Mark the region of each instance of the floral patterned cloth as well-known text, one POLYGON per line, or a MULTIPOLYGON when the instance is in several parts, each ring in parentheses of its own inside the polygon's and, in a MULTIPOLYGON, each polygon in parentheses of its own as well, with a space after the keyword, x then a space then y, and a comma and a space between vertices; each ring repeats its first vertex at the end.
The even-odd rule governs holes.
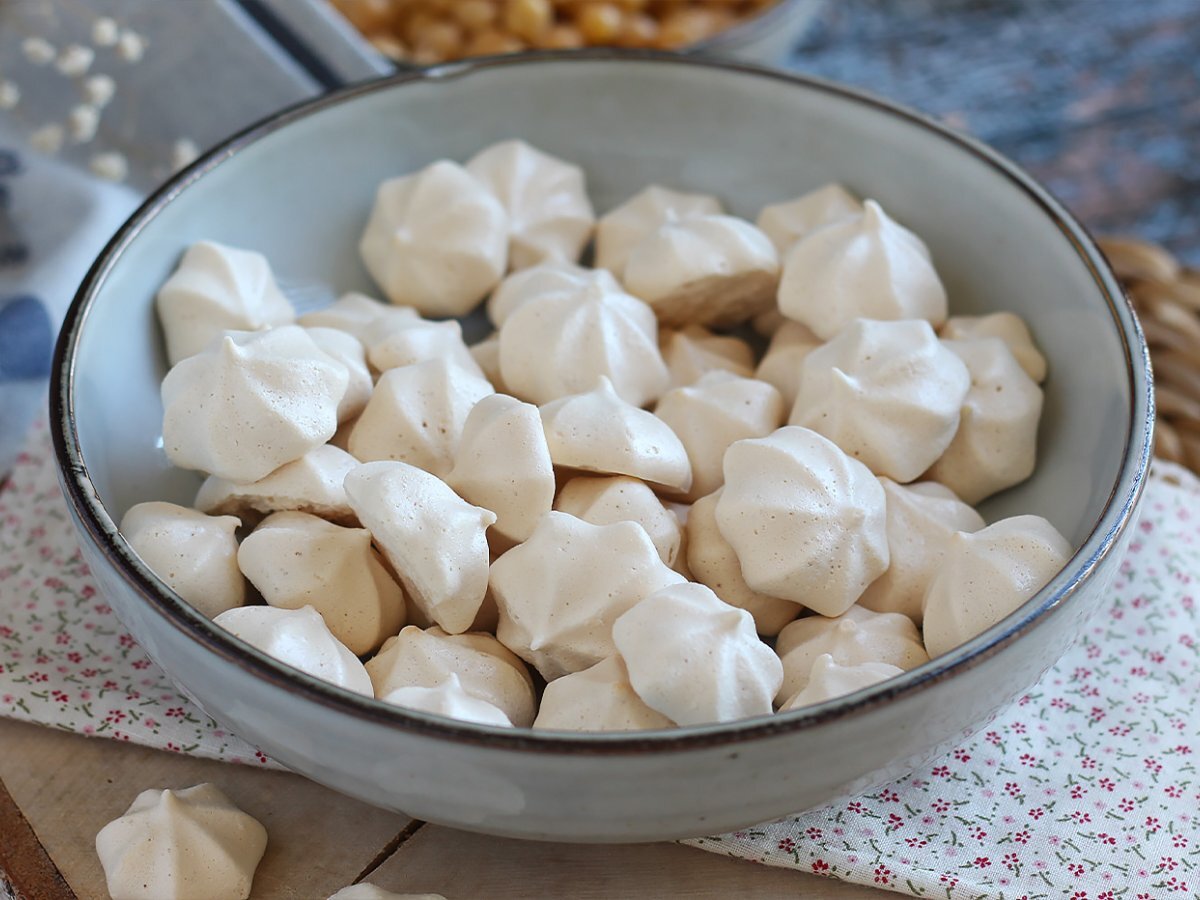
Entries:
MULTIPOLYGON (((1200 619, 1194 597, 1200 578, 1200 480, 1176 467, 1156 463, 1136 536, 1110 602, 1073 649, 1015 706, 939 762, 870 794, 759 828, 687 842, 703 849, 927 898, 1123 900, 1200 897, 1200 619)), ((272 765, 263 754, 227 733, 180 695, 126 633, 94 586, 80 555, 57 483, 45 425, 37 427, 0 500, 0 714, 69 730, 234 762, 272 765)))

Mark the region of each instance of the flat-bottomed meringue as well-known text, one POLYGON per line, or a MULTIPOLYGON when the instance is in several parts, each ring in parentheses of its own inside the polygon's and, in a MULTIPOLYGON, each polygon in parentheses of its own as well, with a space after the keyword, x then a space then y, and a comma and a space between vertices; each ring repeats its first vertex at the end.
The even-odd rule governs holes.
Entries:
POLYGON ((718 215, 724 211, 718 198, 704 194, 680 192, 657 185, 650 185, 601 217, 596 226, 595 261, 596 267, 608 270, 619 278, 623 276, 630 253, 635 246, 665 223, 684 221, 702 215, 718 215))
POLYGON ((746 341, 736 336, 713 333, 700 325, 688 325, 678 330, 665 330, 660 333, 660 346, 670 377, 670 388, 689 386, 711 371, 727 371, 743 377, 752 377, 754 370, 754 351, 746 341))
POLYGON ((1039 384, 1045 380, 1047 372, 1047 361, 1037 348, 1029 329, 1024 320, 1013 312, 1004 311, 980 316, 950 316, 939 333, 944 340, 964 340, 991 337, 1002 339, 1030 378, 1039 384))
POLYGON ((805 358, 824 343, 805 326, 798 322, 786 320, 774 331, 767 349, 753 376, 772 385, 780 392, 786 410, 791 410, 797 397, 805 358))
POLYGON ((755 224, 768 236, 782 257, 800 239, 819 228, 848 217, 863 213, 862 203, 839 184, 830 183, 789 201, 767 205, 760 212, 755 224))
POLYGON ((624 476, 601 477, 579 476, 568 480, 554 500, 553 509, 569 514, 595 525, 606 525, 621 521, 635 522, 643 528, 654 544, 665 564, 674 567, 681 548, 682 528, 676 515, 667 509, 650 487, 640 480, 624 476))
POLYGON ((847 665, 838 664, 830 654, 823 654, 814 661, 804 688, 795 693, 782 704, 780 712, 791 711, 853 693, 901 674, 904 670, 896 666, 885 663, 869 662, 847 665))
POLYGON ((612 656, 582 671, 565 675, 549 683, 545 689, 534 725, 535 729, 591 732, 630 731, 670 728, 675 725, 670 719, 646 705, 636 693, 629 681, 628 673, 619 656, 612 656))
POLYGON ((500 709, 464 690, 457 674, 451 672, 444 680, 432 686, 409 685, 398 688, 380 697, 384 702, 420 711, 432 713, 463 721, 499 727, 512 727, 512 723, 500 709))

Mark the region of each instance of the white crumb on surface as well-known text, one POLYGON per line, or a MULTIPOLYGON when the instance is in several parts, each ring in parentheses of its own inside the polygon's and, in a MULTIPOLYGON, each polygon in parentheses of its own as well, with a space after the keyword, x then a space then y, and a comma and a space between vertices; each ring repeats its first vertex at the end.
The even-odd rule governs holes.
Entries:
POLYGON ((135 63, 141 60, 145 51, 145 41, 142 36, 132 31, 127 30, 121 33, 116 45, 116 51, 119 58, 129 63, 135 63))
POLYGON ((29 142, 31 147, 38 152, 53 155, 60 150, 64 140, 64 128, 59 124, 48 124, 37 129, 30 135, 29 142))
POLYGON ((16 107, 20 101, 20 91, 17 85, 11 80, 0 80, 0 109, 5 110, 10 110, 16 107))
POLYGON ((82 89, 84 98, 88 104, 98 108, 102 108, 107 105, 116 92, 116 83, 109 75, 98 74, 89 77, 83 82, 82 89))
POLYGON ((21 45, 22 51, 27 61, 35 65, 47 65, 55 60, 57 53, 55 47, 43 37, 31 37, 25 39, 21 45))
POLYGON ((118 152, 105 152, 94 155, 89 162, 89 169, 95 175, 106 180, 117 182, 122 181, 128 176, 128 163, 124 155, 118 152))
POLYGON ((56 67, 61 74, 70 77, 80 77, 86 74, 94 61, 95 53, 91 48, 80 44, 72 44, 63 49, 57 58, 56 67))
POLYGON ((193 140, 186 138, 182 138, 175 141, 172 148, 172 172, 177 171, 191 164, 199 155, 199 148, 193 140))
POLYGON ((67 129, 72 141, 76 143, 86 143, 91 141, 96 135, 100 119, 100 112, 96 107, 85 104, 81 104, 73 108, 68 115, 67 122, 67 129))
POLYGON ((118 24, 114 19, 107 17, 100 17, 92 25, 91 39, 93 44, 100 47, 112 47, 118 42, 120 32, 118 24))

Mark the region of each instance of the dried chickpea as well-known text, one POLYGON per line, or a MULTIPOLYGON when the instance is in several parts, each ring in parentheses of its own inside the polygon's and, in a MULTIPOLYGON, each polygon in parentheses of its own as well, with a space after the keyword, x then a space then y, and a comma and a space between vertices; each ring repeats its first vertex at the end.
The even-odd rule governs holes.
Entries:
POLYGON ((504 23, 508 30, 528 42, 533 42, 554 23, 554 14, 549 0, 507 0, 504 17, 504 23))
POLYGON ((676 10, 663 17, 658 38, 658 46, 665 49, 672 49, 688 46, 704 40, 724 28, 733 18, 726 10, 702 9, 693 7, 676 10))
POLYGON ((416 32, 413 42, 414 48, 414 58, 430 56, 436 57, 435 62, 460 56, 464 48, 464 40, 461 28, 457 24, 447 20, 435 20, 416 32))
POLYGON ((457 22, 470 31, 477 32, 492 26, 497 20, 499 16, 499 9, 498 4, 487 0, 460 0, 453 7, 452 12, 457 22))
POLYGON ((588 2, 577 7, 575 13, 577 25, 588 44, 609 44, 615 42, 620 33, 623 19, 620 9, 611 2, 588 2))
POLYGON ((368 41, 381 53, 395 61, 403 61, 408 59, 410 55, 405 45, 394 35, 384 32, 367 35, 368 41))
POLYGON ((566 24, 560 24, 553 26, 542 34, 535 44, 538 48, 547 49, 576 49, 585 46, 584 38, 579 29, 572 25, 566 24))
POLYGON ((518 52, 524 49, 526 45, 517 38, 507 33, 495 30, 487 30, 479 33, 472 38, 465 48, 465 54, 469 56, 497 55, 518 52))
POLYGON ((617 42, 623 47, 648 47, 655 46, 659 36, 659 25, 657 20, 645 13, 629 13, 623 17, 621 31, 617 42))
POLYGON ((369 33, 387 29, 394 19, 395 14, 391 0, 339 0, 337 7, 342 14, 348 19, 355 28, 364 33, 369 33))

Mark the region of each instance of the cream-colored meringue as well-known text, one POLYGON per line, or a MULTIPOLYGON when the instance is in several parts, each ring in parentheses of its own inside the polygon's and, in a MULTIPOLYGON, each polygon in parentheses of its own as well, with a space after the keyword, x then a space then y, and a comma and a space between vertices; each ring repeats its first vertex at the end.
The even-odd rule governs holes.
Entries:
POLYGON ((498 332, 494 332, 468 348, 471 355, 487 380, 491 383, 497 392, 508 393, 502 379, 500 371, 499 352, 500 348, 498 332))
POLYGON ((780 711, 785 712, 812 705, 853 693, 901 674, 904 670, 896 666, 885 663, 869 662, 847 665, 837 663, 831 654, 822 654, 815 660, 809 673, 805 687, 794 694, 782 704, 780 711))
POLYGON ((164 449, 169 460, 180 468, 197 469, 235 482, 253 482, 329 440, 336 431, 338 409, 350 381, 346 367, 323 353, 301 326, 282 326, 266 332, 232 332, 220 338, 205 351, 185 359, 170 370, 162 383, 164 449))
POLYGON ((707 215, 664 224, 637 243, 630 252, 621 281, 629 292, 649 303, 661 324, 676 327, 691 323, 721 328, 734 326, 771 307, 779 280, 780 265, 778 255, 769 238, 748 222, 730 215, 707 215))
POLYGON ((482 379, 484 374, 464 341, 460 323, 454 319, 439 321, 419 318, 405 321, 397 320, 381 325, 375 338, 368 343, 367 359, 375 369, 382 372, 430 360, 439 359, 456 364, 470 374, 482 379))
POLYGON ((769 237, 781 256, 787 253, 799 239, 824 226, 848 217, 861 214, 863 210, 863 204, 840 184, 830 183, 791 200, 765 206, 760 212, 756 222, 757 227, 769 237))
POLYGON ((658 417, 623 400, 608 379, 602 376, 593 390, 559 399, 542 406, 540 410, 551 457, 555 465, 590 472, 631 476, 672 491, 685 492, 691 487, 692 475, 685 447, 671 429, 658 417))
POLYGON ((647 705, 683 726, 735 720, 773 713, 772 701, 784 676, 779 658, 758 638, 750 613, 725 603, 703 584, 683 583, 669 586, 650 595, 617 619, 612 630, 614 643, 628 671, 632 688, 647 705))
POLYGON ((550 510, 554 499, 555 479, 550 453, 537 407, 503 394, 494 394, 481 399, 466 417, 454 459, 454 466, 446 476, 445 481, 468 502, 492 511, 496 516, 494 531, 515 543, 527 539, 542 516, 550 510))
POLYGON ((515 310, 531 299, 549 296, 583 299, 591 293, 622 293, 622 288, 612 274, 603 269, 590 269, 568 262, 552 260, 513 272, 506 277, 491 294, 487 302, 488 316, 498 330, 515 310))
POLYGON ((131 507, 121 519, 120 531, 132 548, 149 568, 185 601, 210 618, 228 609, 242 606, 245 602, 245 582, 237 565, 238 544, 235 532, 241 523, 237 518, 227 515, 213 516, 167 502, 144 502, 131 507))
POLYGON ((352 335, 342 330, 324 327, 306 327, 305 329, 319 349, 328 356, 346 367, 348 375, 348 386, 337 410, 338 424, 344 423, 357 417, 366 406, 374 387, 374 381, 368 366, 362 343, 352 335))
POLYGON ((1039 516, 1024 515, 1004 519, 974 533, 958 532, 950 539, 943 563, 929 584, 924 607, 924 641, 931 658, 945 653, 974 637, 1015 611, 1047 584, 1068 562, 1073 552, 1070 543, 1046 520, 1039 516))
POLYGON ((326 307, 303 314, 298 319, 299 324, 307 328, 332 328, 352 334, 366 347, 383 331, 394 329, 397 323, 421 321, 421 316, 416 310, 410 307, 387 304, 357 292, 348 292, 326 307))
POLYGON ((935 482, 924 482, 901 485, 887 478, 879 478, 887 497, 886 523, 890 562, 888 569, 868 587, 858 602, 862 607, 879 612, 892 612, 906 615, 919 625, 922 621, 924 597, 930 581, 943 564, 949 539, 956 531, 975 532, 986 526, 983 518, 970 506, 964 503, 948 488, 935 482))
POLYGON ((464 690, 457 674, 452 672, 442 681, 430 687, 411 685, 398 688, 380 697, 384 702, 420 711, 432 713, 467 722, 502 727, 512 727, 512 723, 502 710, 464 690))
POLYGON ((595 242, 595 265, 619 277, 623 276, 629 256, 635 246, 665 223, 682 221, 702 215, 718 215, 724 211, 718 198, 709 195, 680 192, 657 185, 650 185, 617 207, 600 217, 596 227, 595 242))
POLYGON ((392 459, 417 466, 440 477, 447 475, 454 465, 454 454, 470 411, 483 398, 495 393, 488 381, 445 359, 430 359, 416 364, 386 371, 380 378, 370 400, 351 431, 348 443, 349 452, 358 459, 368 461, 392 459))
POLYGON ((267 606, 247 606, 222 612, 213 621, 234 635, 267 655, 310 675, 350 691, 372 697, 373 693, 371 682, 361 662, 346 646, 336 639, 317 610, 310 606, 294 609, 284 609, 267 606))
POLYGON ((500 365, 503 382, 515 396, 540 405, 563 396, 592 388, 600 375, 610 378, 622 398, 639 407, 657 398, 668 384, 668 374, 657 344, 657 324, 652 310, 644 302, 624 293, 606 288, 598 278, 577 293, 545 293, 526 300, 507 315, 500 330, 500 365))
POLYGON ((212 475, 204 481, 196 496, 194 507, 208 514, 234 516, 245 519, 280 511, 293 510, 310 513, 341 525, 357 525, 357 519, 347 500, 343 485, 345 475, 360 462, 345 451, 329 443, 314 448, 295 461, 285 464, 258 481, 245 483, 228 481, 212 475))
POLYGON ((720 532, 736 551, 746 583, 756 591, 800 603, 825 616, 845 613, 871 582, 888 568, 884 490, 868 469, 821 435, 797 426, 787 426, 765 438, 742 440, 729 447, 724 464, 726 483, 715 511, 720 532))
POLYGON ((927 321, 917 319, 892 321, 854 320, 827 344, 812 351, 804 359, 798 394, 788 424, 804 426, 824 435, 876 473, 903 483, 916 479, 945 452, 958 430, 961 407, 970 387, 970 375, 962 360, 942 344, 927 321))
POLYGON ((1036 463, 1037 432, 1043 401, 1043 391, 1024 371, 1005 343, 996 337, 982 339, 945 341, 945 345, 963 360, 971 376, 971 386, 964 401, 959 428, 945 453, 930 467, 924 476, 950 487, 965 503, 976 504, 992 494, 1021 482, 1033 473, 1036 463))
POLYGON ((115 900, 209 900, 216 897, 243 900, 249 897, 255 871, 269 841, 266 829, 257 820, 240 810, 213 784, 205 783, 179 790, 147 790, 140 793, 123 815, 104 826, 95 838, 96 851, 104 871, 108 893, 115 900))
POLYGON ((509 221, 509 265, 515 269, 531 266, 545 259, 577 260, 589 239, 595 222, 595 215, 587 193, 584 173, 581 168, 542 151, 521 140, 507 140, 492 145, 477 153, 466 165, 467 170, 489 188, 507 212, 509 221))
POLYGON ((941 338, 948 340, 963 340, 992 337, 1001 339, 1006 344, 1026 373, 1038 384, 1044 381, 1047 373, 1047 361, 1037 348, 1027 324, 1015 313, 1003 311, 982 316, 950 316, 940 331, 941 338))
POLYGON ((758 365, 754 377, 773 385, 780 393, 786 409, 791 410, 798 395, 804 360, 809 354, 822 345, 822 341, 805 326, 788 319, 774 332, 767 350, 758 365))
POLYGON ((548 512, 528 540, 505 553, 492 564, 490 584, 499 608, 498 640, 532 665, 548 680, 585 669, 615 653, 611 627, 616 618, 659 588, 684 581, 682 577, 665 565, 643 528, 630 521, 601 526, 592 525, 566 513, 548 512))
POLYGON ((784 314, 808 326, 818 337, 829 340, 856 318, 887 320, 920 318, 940 327, 947 317, 947 297, 924 244, 916 235, 890 218, 874 201, 867 200, 862 215, 848 217, 818 229, 796 243, 785 258, 778 293, 779 306, 784 314))
POLYGON ((370 532, 401 580, 412 603, 447 632, 457 634, 469 629, 481 606, 488 584, 489 551, 485 531, 496 519, 494 513, 465 502, 444 482, 420 468, 401 462, 369 462, 348 473, 345 480, 346 493, 361 522, 370 532))
POLYGON ((718 491, 708 496, 698 499, 690 508, 686 522, 687 560, 691 579, 707 586, 725 602, 749 612, 754 619, 758 633, 772 637, 801 613, 802 606, 797 603, 758 593, 746 584, 736 553, 727 540, 721 535, 716 518, 716 507, 722 491, 718 491))
POLYGON ((838 665, 848 666, 866 663, 886 663, 907 671, 929 660, 920 635, 911 618, 897 613, 880 613, 865 609, 856 604, 838 617, 813 616, 797 619, 781 631, 776 642, 776 651, 782 660, 784 676, 777 698, 781 703, 806 687, 816 659, 823 654, 829 654, 838 665))
POLYGON ((262 254, 202 240, 188 248, 176 269, 158 291, 156 306, 166 339, 168 360, 171 365, 200 352, 225 331, 255 331, 294 322, 296 313, 277 285, 268 261, 262 254))
POLYGON ((447 900, 443 895, 431 893, 411 894, 400 894, 384 890, 370 883, 363 882, 345 887, 326 899, 329 900, 447 900))
POLYGON ((665 564, 673 568, 681 550, 682 528, 676 515, 667 509, 650 487, 640 480, 624 476, 602 477, 579 476, 568 480, 554 500, 553 508, 595 525, 606 525, 622 521, 635 522, 645 530, 665 564))
POLYGON ((754 369, 754 351, 746 341, 735 336, 716 334, 699 325, 688 325, 679 330, 664 330, 660 332, 660 348, 669 373, 671 388, 687 386, 693 384, 706 374, 713 371, 726 371, 744 377, 752 377, 754 369))
POLYGON ((404 593, 388 572, 371 544, 371 535, 366 529, 342 527, 303 512, 279 512, 267 517, 242 543, 237 555, 240 568, 270 606, 291 610, 311 606, 321 614, 332 634, 357 656, 367 655, 400 630, 405 621, 404 593))
POLYGON ((686 449, 692 472, 692 485, 686 497, 695 498, 712 493, 724 484, 723 461, 727 448, 740 439, 763 437, 773 432, 782 424, 785 412, 780 394, 772 385, 756 379, 740 377, 729 372, 715 371, 705 375, 691 386, 676 388, 663 395, 653 412, 673 430, 686 449))
POLYGON ((371 214, 358 246, 367 270, 392 303, 411 306, 426 315, 453 316, 468 313, 499 281, 507 268, 509 219, 502 205, 489 188, 458 164, 442 159, 415 173, 385 181, 378 188, 371 214))
POLYGON ((625 665, 618 656, 612 656, 586 669, 557 678, 546 686, 533 728, 593 732, 616 731, 631 731, 670 728, 675 724, 669 719, 646 705, 632 688, 625 665))
POLYGON ((386 642, 378 654, 365 664, 373 683, 376 696, 381 697, 403 687, 434 687, 455 673, 463 691, 499 709, 514 726, 527 727, 533 722, 537 707, 532 678, 521 660, 490 634, 475 632, 451 635, 436 626, 425 630, 410 625, 386 642))

